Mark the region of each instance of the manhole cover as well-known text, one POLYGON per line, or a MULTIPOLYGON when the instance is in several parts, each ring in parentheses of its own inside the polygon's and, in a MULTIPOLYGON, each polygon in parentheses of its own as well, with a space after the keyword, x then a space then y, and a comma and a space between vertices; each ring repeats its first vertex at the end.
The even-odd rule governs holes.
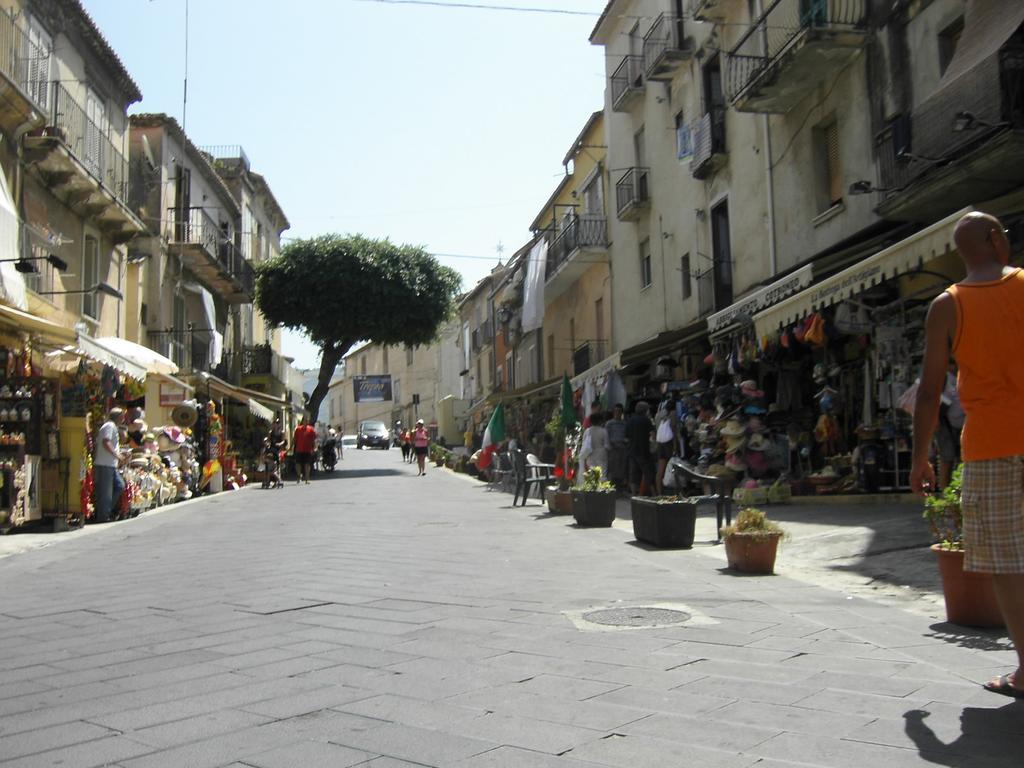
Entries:
POLYGON ((683 611, 663 608, 641 607, 624 607, 622 608, 601 609, 584 613, 582 617, 585 621, 601 625, 623 627, 649 627, 670 626, 680 624, 690 620, 691 614, 683 611))

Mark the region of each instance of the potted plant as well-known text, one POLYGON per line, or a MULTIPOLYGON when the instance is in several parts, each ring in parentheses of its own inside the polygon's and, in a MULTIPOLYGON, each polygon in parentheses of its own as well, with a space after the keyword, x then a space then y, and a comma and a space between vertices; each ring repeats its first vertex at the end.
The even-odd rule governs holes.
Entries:
POLYGON ((768 520, 764 512, 755 508, 745 508, 739 512, 733 524, 722 528, 720 533, 724 540, 727 559, 729 567, 740 572, 756 574, 773 574, 778 544, 785 534, 782 528, 772 521, 768 520))
POLYGON ((943 587, 947 618, 950 623, 966 626, 985 627, 1002 627, 1004 623, 995 595, 990 574, 964 572, 963 524, 960 498, 963 464, 953 474, 950 484, 938 495, 930 496, 926 499, 923 517, 927 520, 936 543, 930 547, 936 555, 943 587))
MULTIPOLYGON (((544 489, 549 511, 553 515, 567 515, 573 513, 570 489, 572 477, 566 475, 564 466, 565 462, 563 452, 556 461, 556 467, 554 471, 557 484, 544 489)), ((560 411, 556 411, 552 417, 545 425, 545 431, 551 435, 556 446, 561 446, 564 451, 566 439, 567 430, 560 411)))
POLYGON ((585 472, 581 486, 570 491, 572 513, 578 525, 586 527, 610 527, 615 518, 616 504, 615 488, 613 484, 604 480, 601 467, 593 467, 585 472))
POLYGON ((686 497, 672 496, 648 497, 634 496, 631 500, 631 514, 635 539, 663 548, 691 548, 694 542, 697 505, 686 497))

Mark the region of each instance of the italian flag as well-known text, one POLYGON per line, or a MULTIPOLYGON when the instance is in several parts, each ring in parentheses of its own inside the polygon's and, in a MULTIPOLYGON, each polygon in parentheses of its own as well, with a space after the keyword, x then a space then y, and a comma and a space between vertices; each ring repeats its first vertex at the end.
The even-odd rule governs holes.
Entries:
POLYGON ((483 436, 482 452, 478 462, 478 467, 484 469, 490 465, 499 444, 505 440, 505 426, 503 408, 503 404, 499 403, 494 411, 483 436))

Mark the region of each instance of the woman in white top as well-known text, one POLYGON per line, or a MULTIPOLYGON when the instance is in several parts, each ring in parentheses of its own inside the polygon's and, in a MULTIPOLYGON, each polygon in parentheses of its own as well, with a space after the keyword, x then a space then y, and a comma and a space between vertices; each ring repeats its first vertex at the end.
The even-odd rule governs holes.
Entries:
POLYGON ((608 465, 609 439, 604 424, 605 418, 603 413, 595 413, 590 416, 590 425, 584 434, 581 456, 584 471, 598 465, 601 469, 603 478, 607 479, 608 465))

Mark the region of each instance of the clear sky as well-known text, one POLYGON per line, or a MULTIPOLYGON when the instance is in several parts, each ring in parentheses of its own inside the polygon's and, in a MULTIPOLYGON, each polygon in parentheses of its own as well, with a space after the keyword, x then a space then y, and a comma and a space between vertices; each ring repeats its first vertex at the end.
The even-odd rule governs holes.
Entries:
MULTIPOLYGON (((284 236, 305 237, 327 232, 358 233, 426 246, 432 253, 482 257, 440 259, 461 272, 468 288, 496 264, 498 242, 504 245, 506 258, 529 239, 529 225, 559 181, 562 158, 591 113, 602 106, 604 79, 603 49, 587 42, 604 0, 463 0, 468 3, 584 11, 592 15, 563 15, 389 3, 376 0, 189 0, 187 133, 197 145, 241 144, 256 171, 264 174, 293 226, 284 236)), ((166 112, 181 121, 185 52, 185 0, 83 0, 86 7, 143 92, 144 100, 129 111, 166 112)), ((317 365, 317 350, 299 335, 285 334, 284 349, 303 368, 317 365)))

